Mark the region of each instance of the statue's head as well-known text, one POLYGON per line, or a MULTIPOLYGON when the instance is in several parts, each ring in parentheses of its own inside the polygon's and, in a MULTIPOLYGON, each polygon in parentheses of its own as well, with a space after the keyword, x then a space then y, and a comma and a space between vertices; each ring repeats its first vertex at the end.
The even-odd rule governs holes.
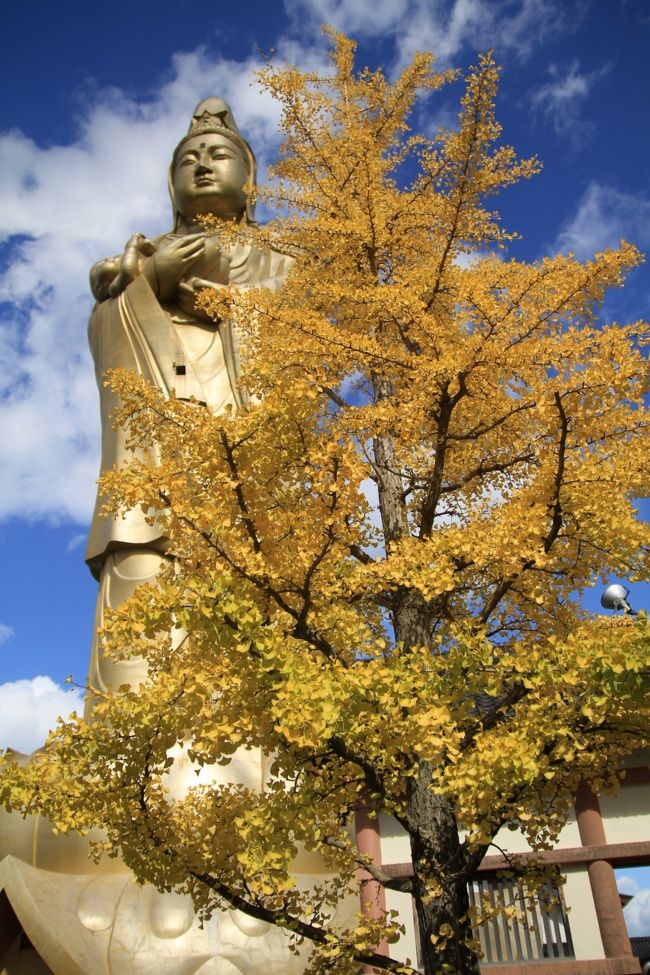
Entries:
POLYGON ((98 302, 104 301, 110 296, 109 289, 111 283, 117 276, 120 270, 121 262, 119 257, 111 257, 96 262, 92 267, 89 274, 90 286, 93 295, 98 302))
POLYGON ((182 218, 193 220, 198 214, 211 213, 224 219, 245 220, 249 223, 254 223, 254 204, 244 190, 244 186, 254 187, 256 179, 256 161, 251 148, 240 134, 228 105, 220 98, 207 98, 197 105, 187 134, 176 147, 170 168, 168 181, 174 214, 174 228, 182 218))

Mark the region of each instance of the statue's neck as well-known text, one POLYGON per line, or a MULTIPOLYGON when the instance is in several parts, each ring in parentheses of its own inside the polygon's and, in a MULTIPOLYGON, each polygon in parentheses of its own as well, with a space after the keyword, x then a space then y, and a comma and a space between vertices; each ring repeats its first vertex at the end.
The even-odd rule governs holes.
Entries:
MULTIPOLYGON (((194 219, 186 218, 181 216, 178 221, 174 229, 177 234, 181 236, 204 232, 205 228, 201 223, 194 219)), ((217 220, 225 225, 230 225, 242 223, 243 215, 234 215, 231 217, 217 217, 217 220)))

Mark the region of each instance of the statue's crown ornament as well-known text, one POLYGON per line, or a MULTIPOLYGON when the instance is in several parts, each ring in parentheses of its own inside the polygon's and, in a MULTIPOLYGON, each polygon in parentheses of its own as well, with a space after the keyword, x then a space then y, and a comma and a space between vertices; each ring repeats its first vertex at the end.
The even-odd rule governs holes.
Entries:
POLYGON ((203 132, 224 130, 242 138, 229 106, 222 98, 212 97, 199 102, 195 110, 188 131, 188 136, 198 135, 203 132))

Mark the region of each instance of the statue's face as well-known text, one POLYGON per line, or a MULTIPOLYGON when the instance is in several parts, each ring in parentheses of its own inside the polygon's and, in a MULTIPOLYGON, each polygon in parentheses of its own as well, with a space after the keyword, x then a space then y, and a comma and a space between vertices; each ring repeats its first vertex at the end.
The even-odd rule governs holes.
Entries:
POLYGON ((218 133, 207 133, 189 138, 184 144, 177 158, 173 174, 173 187, 176 206, 180 214, 189 221, 198 215, 209 213, 224 219, 238 218, 244 211, 246 200, 243 188, 248 179, 248 171, 238 147, 225 136, 218 133))

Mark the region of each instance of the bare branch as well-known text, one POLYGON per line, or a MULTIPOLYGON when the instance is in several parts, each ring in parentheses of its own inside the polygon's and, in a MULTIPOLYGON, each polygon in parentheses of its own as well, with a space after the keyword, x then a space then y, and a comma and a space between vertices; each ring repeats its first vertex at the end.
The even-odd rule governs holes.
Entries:
POLYGON ((398 877, 384 871, 373 862, 363 855, 355 852, 345 843, 332 837, 324 836, 322 842, 326 845, 340 850, 349 853, 354 861, 376 881, 386 888, 411 894, 413 888, 412 881, 407 877, 398 877))

